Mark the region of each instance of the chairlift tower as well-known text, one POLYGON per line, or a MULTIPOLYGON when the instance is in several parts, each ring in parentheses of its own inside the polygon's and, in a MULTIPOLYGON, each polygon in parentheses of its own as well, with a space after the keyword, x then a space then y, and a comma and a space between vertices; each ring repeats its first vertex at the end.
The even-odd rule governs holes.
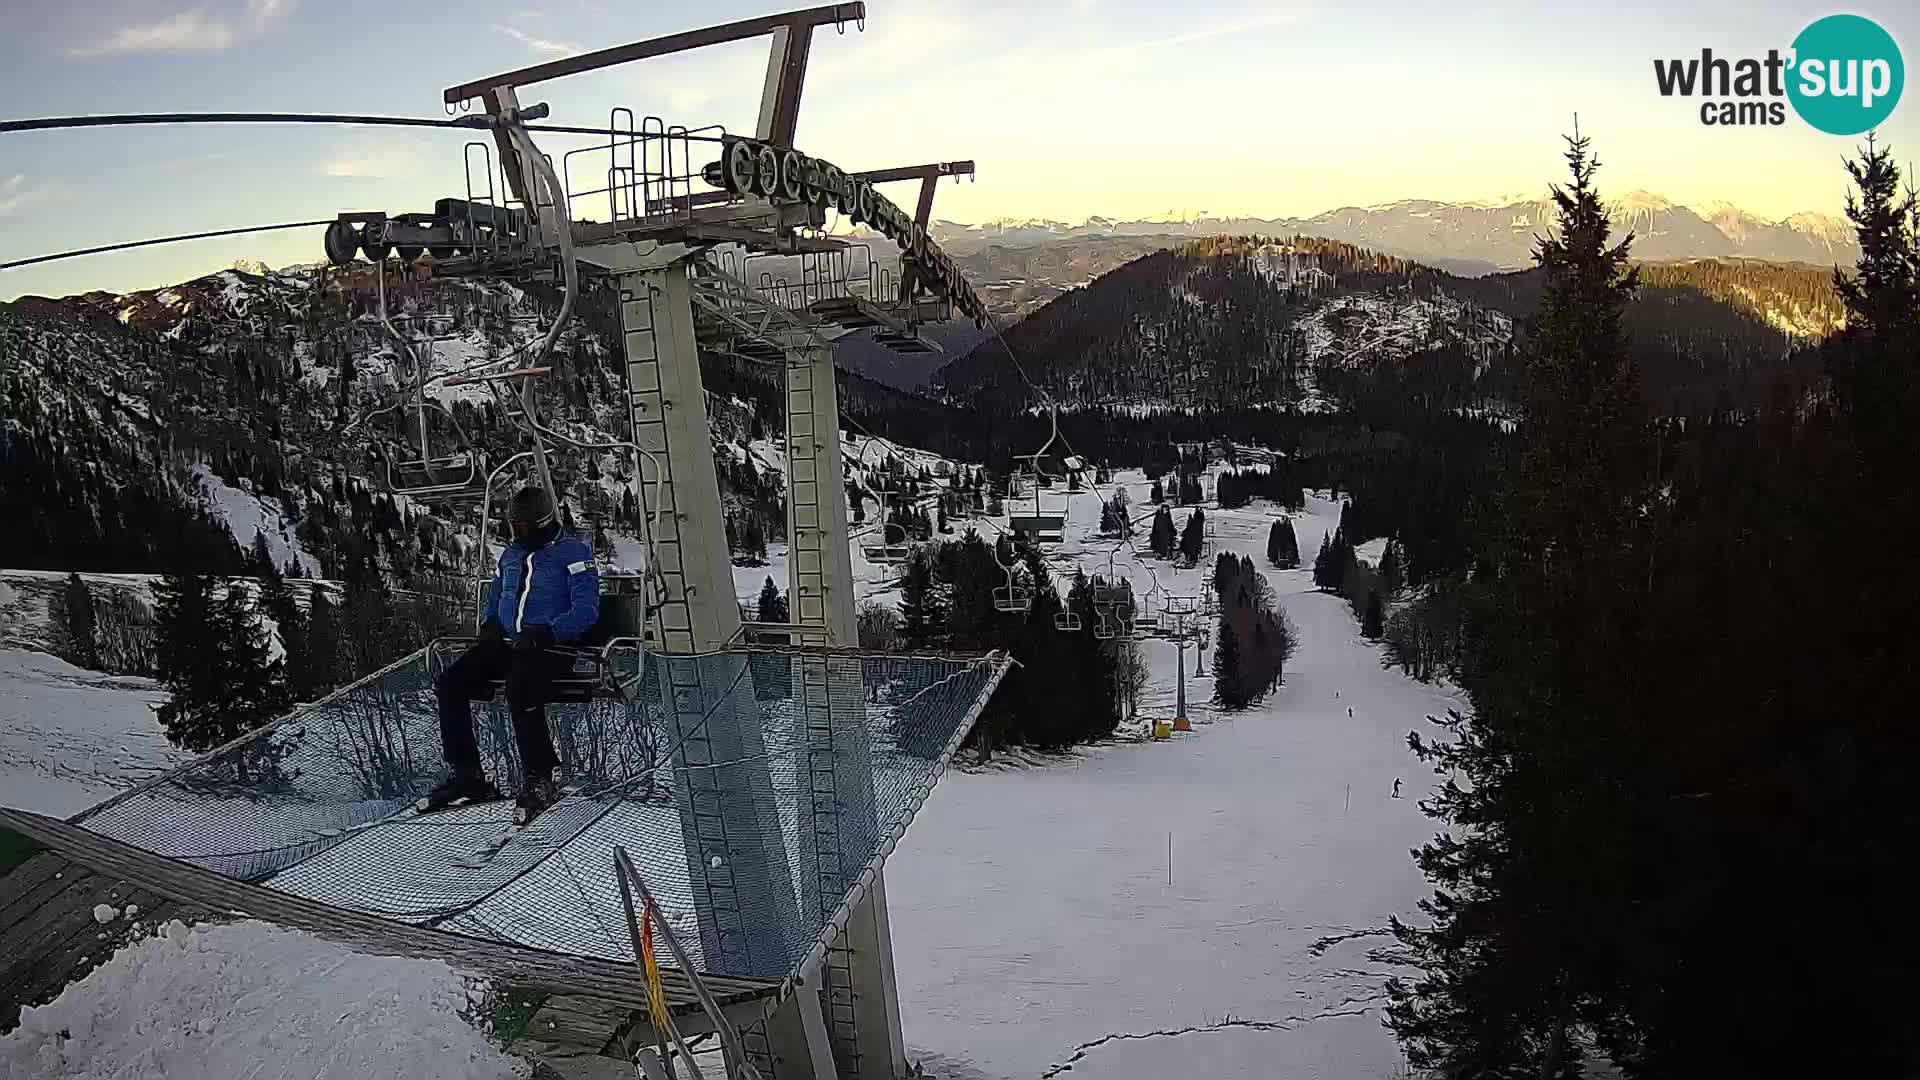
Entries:
MULTIPOLYGON (((841 3, 734 22, 569 57, 455 86, 444 92, 450 110, 478 99, 492 141, 468 143, 466 197, 439 200, 429 214, 348 213, 328 231, 328 256, 343 264, 359 249, 383 263, 389 249, 433 254, 435 274, 562 281, 564 323, 585 274, 604 279, 617 294, 633 443, 645 512, 651 586, 643 634, 688 761, 759 763, 700 772, 711 786, 685 794, 679 808, 700 912, 702 951, 719 974, 780 948, 800 921, 794 904, 832 909, 861 881, 866 891, 841 934, 787 1005, 769 1019, 760 1058, 777 1075, 893 1080, 907 1073, 882 877, 839 863, 837 838, 874 830, 870 784, 864 723, 846 704, 862 701, 860 659, 824 651, 858 645, 832 342, 862 329, 901 353, 939 352, 918 326, 959 313, 983 323, 987 312, 969 283, 927 232, 937 180, 973 174, 967 160, 853 173, 794 148, 806 67, 816 29, 865 22, 864 3, 841 3), (807 744, 802 766, 817 777, 799 827, 816 841, 791 882, 783 853, 759 850, 742 837, 781 837, 764 748, 729 716, 733 687, 714 685, 714 666, 695 659, 737 643, 745 629, 738 613, 699 360, 703 348, 781 368, 785 383, 790 622, 776 629, 809 652, 787 656, 807 744), (521 104, 519 91, 553 79, 722 43, 765 38, 771 43, 758 120, 752 137, 612 111, 607 143, 566 151, 557 163, 540 152, 527 129, 547 108, 521 104), (897 274, 865 247, 826 231, 828 209, 877 231, 900 249, 897 274), (918 201, 911 215, 884 198, 873 185, 918 179, 918 201)), ((551 487, 529 380, 519 382, 540 478, 551 487)))

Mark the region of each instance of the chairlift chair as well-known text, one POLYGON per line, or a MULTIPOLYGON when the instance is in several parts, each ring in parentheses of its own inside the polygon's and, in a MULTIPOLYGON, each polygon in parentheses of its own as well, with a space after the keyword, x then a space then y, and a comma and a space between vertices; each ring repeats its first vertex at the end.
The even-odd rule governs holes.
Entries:
MULTIPOLYGON (((645 674, 645 627, 650 611, 648 592, 649 574, 608 573, 601 576, 600 616, 578 643, 553 646, 552 653, 572 659, 571 670, 555 678, 549 704, 584 704, 597 700, 617 700, 630 705, 645 674)), ((436 671, 479 640, 474 635, 439 638, 428 644, 429 669, 436 671)), ((475 609, 480 609, 490 585, 490 579, 478 582, 475 609)), ((504 693, 504 676, 491 682, 492 697, 504 693)))
POLYGON ((478 450, 467 450, 437 458, 402 460, 387 459, 387 487, 390 492, 429 502, 448 503, 464 503, 477 501, 482 497, 488 469, 485 455, 478 450))
POLYGON ((878 545, 863 545, 862 550, 866 558, 872 562, 887 564, 903 563, 910 557, 912 545, 904 527, 891 523, 884 523, 882 527, 882 543, 878 545), (889 539, 889 531, 898 532, 900 539, 896 542, 889 539))
POLYGON ((1063 610, 1055 615, 1055 629, 1064 632, 1080 632, 1083 628, 1083 624, 1078 613, 1071 610, 1063 610))
POLYGON ((1024 585, 1010 584, 993 588, 993 599, 996 610, 1011 613, 1022 613, 1032 610, 1032 590, 1024 585))

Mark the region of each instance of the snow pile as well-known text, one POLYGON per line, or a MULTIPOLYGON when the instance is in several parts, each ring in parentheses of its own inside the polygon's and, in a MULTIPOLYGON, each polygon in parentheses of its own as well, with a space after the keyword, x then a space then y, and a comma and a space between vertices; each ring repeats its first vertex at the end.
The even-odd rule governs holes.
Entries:
POLYGON ((121 1080, 177 1077, 198 1080, 263 1080, 401 1076, 414 1080, 505 1080, 529 1076, 529 1065, 498 1050, 461 1015, 472 1009, 479 995, 468 980, 442 962, 360 955, 303 933, 252 923, 189 928, 172 922, 153 936, 126 949, 47 1005, 23 1010, 19 1029, 0 1039, 0 1080, 121 1080))

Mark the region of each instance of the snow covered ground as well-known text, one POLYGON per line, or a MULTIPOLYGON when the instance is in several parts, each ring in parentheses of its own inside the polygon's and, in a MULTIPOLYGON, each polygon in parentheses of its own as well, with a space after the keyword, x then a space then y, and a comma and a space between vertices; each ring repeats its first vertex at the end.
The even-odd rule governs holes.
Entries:
MULTIPOLYGON (((1368 958, 1390 914, 1410 915, 1427 891, 1407 852, 1433 832, 1415 805, 1430 779, 1406 749, 1405 734, 1451 702, 1443 693, 1382 669, 1343 600, 1313 592, 1309 572, 1266 570, 1302 641, 1281 690, 1260 706, 1221 718, 1167 744, 1117 744, 1093 748, 1049 768, 949 773, 929 800, 888 865, 888 893, 906 1039, 948 1075, 1038 1078, 1071 1061, 1073 1077, 1396 1077, 1407 1068, 1380 1016, 1386 966, 1368 958), (1390 798, 1395 777, 1404 779, 1403 799, 1390 798)), ((1257 505, 1241 511, 1209 511, 1219 545, 1262 564, 1270 510, 1257 505)), ((1295 523, 1302 552, 1314 551, 1338 518, 1338 504, 1313 498, 1295 523)), ((1171 645, 1153 642, 1154 698, 1167 700, 1171 645)), ((1098 511, 1097 498, 1075 496, 1074 520, 1098 511)), ((1157 570, 1162 583, 1186 589, 1190 575, 1157 570)), ((1190 700, 1210 692, 1190 680, 1190 700)))
POLYGON ((481 1006, 480 991, 445 963, 358 954, 303 933, 252 923, 187 928, 174 922, 117 955, 43 1007, 24 1009, 20 1028, 0 1039, 0 1080, 142 1080, 179 1077, 212 1080, 319 1080, 325 1078, 405 1077, 409 1080, 518 1080, 530 1074, 530 1064, 497 1051, 484 1033, 461 1018, 481 1006))
MULTIPOLYGON (((1169 743, 1112 743, 1038 765, 949 773, 922 811, 887 868, 894 943, 907 1042, 942 1077, 1044 1077, 1070 1063, 1074 1077, 1405 1076, 1405 1064, 1379 1018, 1386 964, 1371 958, 1389 914, 1410 914, 1427 889, 1407 853, 1433 831, 1414 805, 1430 779, 1405 749, 1405 734, 1452 702, 1445 694, 1382 669, 1343 600, 1313 592, 1309 570, 1270 571, 1263 558, 1273 508, 1260 504, 1238 511, 1208 511, 1214 548, 1249 554, 1268 573, 1301 641, 1282 688, 1259 707, 1217 717, 1169 743)), ((356 956, 285 931, 235 927, 166 935, 124 952, 0 1043, 0 1077, 144 1075, 372 1075, 391 1061, 424 1062, 407 1076, 522 1076, 457 1016, 466 990, 452 970, 356 956), (384 1065, 320 1072, 324 1060, 384 1065), (142 1008, 111 1009, 114 998, 140 1001, 142 1008), (245 1072, 261 1062, 293 1072, 245 1072)), ((0 803, 68 815, 177 760, 150 713, 160 696, 148 682, 86 673, 40 653, 0 649, 0 803)), ((1049 554, 1054 570, 1125 574, 1146 606, 1164 595, 1198 596, 1212 552, 1192 571, 1144 555, 1144 522, 1129 545, 1096 536, 1101 495, 1087 490, 1067 497, 1068 537, 1049 554)), ((1142 643, 1152 675, 1143 712, 1172 713, 1174 651, 1170 642, 1142 643)), ((1292 522, 1309 557, 1338 518, 1339 504, 1315 497, 1292 522)), ((892 571, 854 553, 862 597, 885 594, 892 571)), ((742 598, 754 596, 768 573, 784 588, 784 561, 736 574, 742 598)), ((1145 477, 1122 472, 1138 521, 1150 513, 1145 477)), ((1210 680, 1193 675, 1189 649, 1189 702, 1205 703, 1210 680)), ((1006 519, 954 522, 994 537, 1006 519)))
POLYGON ((0 650, 0 804, 65 818, 181 761, 185 756, 168 744, 153 709, 166 699, 149 679, 108 675, 79 668, 44 653, 9 648, 0 650))

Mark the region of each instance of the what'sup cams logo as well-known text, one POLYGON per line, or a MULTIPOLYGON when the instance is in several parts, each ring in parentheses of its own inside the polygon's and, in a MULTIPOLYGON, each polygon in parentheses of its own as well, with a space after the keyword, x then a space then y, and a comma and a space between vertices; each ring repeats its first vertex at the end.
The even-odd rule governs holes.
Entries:
POLYGON ((1856 135, 1882 124, 1898 103, 1904 84, 1904 68, 1899 48, 1889 33, 1872 20, 1857 15, 1841 14, 1824 17, 1803 28, 1786 52, 1770 48, 1764 58, 1727 59, 1703 48, 1698 58, 1653 60, 1656 83, 1662 97, 1704 97, 1698 109, 1701 124, 1712 126, 1784 125, 1787 104, 1810 126, 1832 135, 1856 135))

